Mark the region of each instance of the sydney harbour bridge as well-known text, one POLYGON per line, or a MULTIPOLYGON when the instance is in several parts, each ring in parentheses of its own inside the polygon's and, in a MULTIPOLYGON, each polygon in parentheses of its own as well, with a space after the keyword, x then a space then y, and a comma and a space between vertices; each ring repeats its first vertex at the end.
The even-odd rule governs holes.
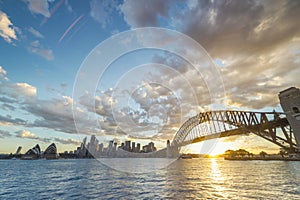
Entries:
POLYGON ((176 156, 173 154, 178 154, 180 147, 191 144, 207 140, 232 136, 250 134, 254 134, 266 140, 275 144, 290 153, 300 153, 300 89, 293 87, 279 93, 279 97, 281 106, 284 112, 257 112, 233 110, 226 110, 202 112, 188 119, 180 128, 177 132, 171 144, 167 148, 168 156, 176 156))

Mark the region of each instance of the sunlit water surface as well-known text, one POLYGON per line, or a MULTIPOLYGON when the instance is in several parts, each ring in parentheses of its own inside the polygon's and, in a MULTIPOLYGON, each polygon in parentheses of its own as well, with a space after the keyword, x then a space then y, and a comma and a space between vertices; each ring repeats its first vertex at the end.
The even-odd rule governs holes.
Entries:
POLYGON ((300 162, 268 161, 226 161, 222 159, 192 159, 190 160, 177 160, 167 168, 154 172, 141 174, 127 173, 116 171, 103 165, 96 160, 40 160, 32 161, 10 160, 0 160, 0 199, 189 199, 286 199, 290 200, 295 199, 300 199, 300 162))

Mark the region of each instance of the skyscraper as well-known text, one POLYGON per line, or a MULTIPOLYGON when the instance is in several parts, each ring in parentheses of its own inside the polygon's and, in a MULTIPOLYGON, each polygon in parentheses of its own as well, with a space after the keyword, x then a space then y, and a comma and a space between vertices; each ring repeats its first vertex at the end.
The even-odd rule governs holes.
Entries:
POLYGON ((135 142, 132 142, 132 152, 136 152, 135 142))
POLYGON ((138 153, 139 153, 141 148, 139 147, 141 147, 139 142, 138 144, 137 142, 136 151, 138 153))
POLYGON ((123 150, 130 151, 131 151, 131 145, 130 147, 131 141, 125 141, 125 149, 123 150))

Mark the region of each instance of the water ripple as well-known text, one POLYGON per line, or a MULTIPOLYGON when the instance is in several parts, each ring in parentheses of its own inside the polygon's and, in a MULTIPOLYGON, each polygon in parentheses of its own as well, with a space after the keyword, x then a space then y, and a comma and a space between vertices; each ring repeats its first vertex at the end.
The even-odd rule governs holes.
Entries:
POLYGON ((247 199, 300 199, 300 162, 288 162, 276 161, 272 162, 256 161, 227 161, 220 159, 193 159, 191 160, 179 160, 175 162, 168 168, 151 173, 143 174, 134 174, 124 173, 112 170, 102 165, 95 160, 57 160, 49 161, 45 160, 29 161, 14 161, 12 160, 0 161, 0 199, 138 199, 247 199))

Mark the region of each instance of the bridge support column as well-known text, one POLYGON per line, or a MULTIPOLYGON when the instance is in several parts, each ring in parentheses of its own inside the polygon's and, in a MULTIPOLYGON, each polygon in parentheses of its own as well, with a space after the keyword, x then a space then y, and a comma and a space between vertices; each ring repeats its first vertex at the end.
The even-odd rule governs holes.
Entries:
POLYGON ((292 127, 298 150, 299 154, 300 152, 300 89, 298 88, 292 87, 290 88, 280 92, 279 95, 280 103, 282 108, 286 114, 287 119, 291 127, 292 127))
POLYGON ((169 141, 168 139, 167 148, 167 158, 175 158, 179 157, 179 148, 176 146, 171 146, 169 141))

